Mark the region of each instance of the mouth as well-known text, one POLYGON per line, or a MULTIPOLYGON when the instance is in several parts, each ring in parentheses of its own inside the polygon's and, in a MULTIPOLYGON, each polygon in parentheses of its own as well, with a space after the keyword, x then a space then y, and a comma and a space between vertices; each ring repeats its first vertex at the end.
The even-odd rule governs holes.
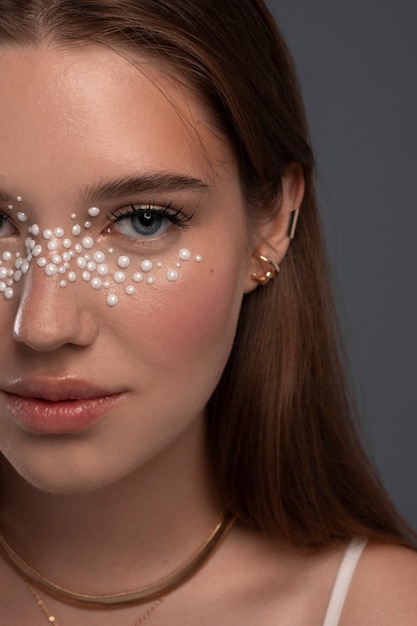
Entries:
POLYGON ((1 395, 6 406, 13 419, 24 429, 35 434, 66 434, 79 433, 90 429, 110 412, 120 400, 124 392, 117 390, 102 388, 83 380, 72 378, 57 378, 45 380, 21 379, 14 381, 2 388, 1 395))

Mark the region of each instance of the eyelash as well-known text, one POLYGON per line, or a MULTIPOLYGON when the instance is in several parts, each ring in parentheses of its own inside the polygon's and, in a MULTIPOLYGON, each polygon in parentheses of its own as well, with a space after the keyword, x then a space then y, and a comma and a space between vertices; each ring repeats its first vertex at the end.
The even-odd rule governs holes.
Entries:
POLYGON ((131 204, 129 209, 117 211, 111 211, 107 218, 113 223, 140 215, 144 213, 149 213, 169 220, 174 226, 185 229, 189 227, 189 221, 192 219, 193 215, 186 216, 181 208, 173 210, 171 203, 165 206, 161 206, 149 204, 143 204, 139 205, 131 204))

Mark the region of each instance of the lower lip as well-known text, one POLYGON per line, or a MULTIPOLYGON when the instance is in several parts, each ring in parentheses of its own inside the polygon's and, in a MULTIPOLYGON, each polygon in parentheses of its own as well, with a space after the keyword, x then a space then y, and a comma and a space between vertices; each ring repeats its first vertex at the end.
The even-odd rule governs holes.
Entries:
POLYGON ((25 429, 36 434, 68 434, 86 431, 103 418, 108 411, 112 409, 122 395, 119 394, 88 399, 51 402, 37 398, 30 398, 4 393, 6 405, 18 423, 25 429))

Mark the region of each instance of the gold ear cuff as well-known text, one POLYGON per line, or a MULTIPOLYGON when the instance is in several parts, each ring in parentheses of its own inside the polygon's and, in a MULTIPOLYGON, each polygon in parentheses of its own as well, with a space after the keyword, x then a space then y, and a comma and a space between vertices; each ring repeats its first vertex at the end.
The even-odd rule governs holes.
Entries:
POLYGON ((265 285, 267 282, 278 274, 280 270, 279 266, 269 258, 261 254, 256 252, 255 254, 257 258, 262 263, 267 265, 267 269, 263 275, 258 275, 255 271, 252 275, 252 279, 260 284, 265 285))

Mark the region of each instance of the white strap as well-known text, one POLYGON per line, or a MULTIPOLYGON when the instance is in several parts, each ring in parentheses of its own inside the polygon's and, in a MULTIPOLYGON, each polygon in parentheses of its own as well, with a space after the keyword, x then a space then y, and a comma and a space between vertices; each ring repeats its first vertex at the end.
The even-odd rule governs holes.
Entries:
POLYGON ((355 569, 362 553, 366 545, 367 541, 362 539, 355 539, 349 545, 346 550, 337 575, 328 606, 323 626, 338 626, 340 617, 355 569))

